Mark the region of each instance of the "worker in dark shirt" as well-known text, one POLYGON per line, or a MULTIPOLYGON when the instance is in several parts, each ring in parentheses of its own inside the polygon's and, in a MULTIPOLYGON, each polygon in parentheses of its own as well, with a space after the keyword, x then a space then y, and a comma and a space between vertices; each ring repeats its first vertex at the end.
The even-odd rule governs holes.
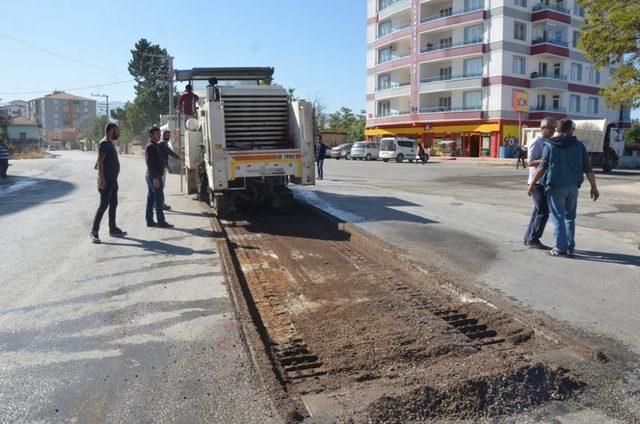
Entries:
POLYGON ((100 194, 100 203, 95 215, 91 232, 91 239, 93 243, 100 243, 99 232, 99 226, 105 211, 109 208, 109 232, 111 236, 118 237, 124 237, 127 233, 116 226, 116 216, 118 184, 117 180, 120 169, 120 165, 117 152, 114 143, 119 137, 119 129, 116 123, 108 123, 105 128, 105 136, 99 144, 98 153, 98 158, 95 166, 98 171, 98 190, 100 194))
POLYGON ((199 98, 193 91, 193 87, 189 84, 187 84, 184 92, 180 95, 178 103, 178 109, 182 108, 183 113, 189 117, 194 116, 195 112, 195 105, 199 98))
MULTIPOLYGON (((163 186, 166 186, 166 176, 168 165, 168 160, 170 156, 175 158, 181 160, 181 157, 172 150, 169 143, 171 136, 171 131, 165 130, 162 135, 162 138, 159 142, 157 146, 164 166, 163 167, 162 180, 163 186)), ((163 206, 163 210, 169 210, 172 208, 165 203, 163 206)))
POLYGON ((160 138, 160 129, 154 125, 149 131, 149 140, 145 148, 145 158, 147 169, 146 178, 148 190, 146 209, 146 221, 148 227, 172 228, 174 226, 166 222, 163 211, 164 199, 164 192, 163 194, 164 185, 162 179, 164 164, 157 145, 160 138), (157 222, 153 221, 153 213, 154 205, 156 210, 157 222))
POLYGON ((323 167, 324 161, 328 147, 319 136, 316 145, 316 159, 318 175, 318 179, 321 180, 323 179, 323 167))

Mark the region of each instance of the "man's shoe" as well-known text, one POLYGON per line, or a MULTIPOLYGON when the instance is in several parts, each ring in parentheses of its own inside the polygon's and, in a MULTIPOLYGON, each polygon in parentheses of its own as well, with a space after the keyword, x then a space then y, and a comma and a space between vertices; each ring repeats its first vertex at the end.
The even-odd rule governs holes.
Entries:
POLYGON ((147 227, 157 227, 158 225, 157 223, 153 221, 150 221, 146 223, 147 227))
POLYGON ((100 244, 101 242, 101 241, 97 232, 93 232, 93 230, 90 235, 90 236, 92 243, 96 244, 100 244))
POLYGON ((538 240, 530 242, 525 242, 525 246, 529 247, 530 248, 544 250, 550 250, 550 247, 545 245, 541 242, 538 240))
POLYGON ((171 206, 165 204, 164 206, 163 204, 163 210, 171 210, 171 206))
POLYGON ((117 227, 109 231, 111 237, 123 237, 127 235, 127 232, 120 229, 120 228, 117 227))
POLYGON ((157 225, 157 227, 162 228, 172 228, 175 226, 169 223, 165 221, 166 222, 159 222, 157 225))

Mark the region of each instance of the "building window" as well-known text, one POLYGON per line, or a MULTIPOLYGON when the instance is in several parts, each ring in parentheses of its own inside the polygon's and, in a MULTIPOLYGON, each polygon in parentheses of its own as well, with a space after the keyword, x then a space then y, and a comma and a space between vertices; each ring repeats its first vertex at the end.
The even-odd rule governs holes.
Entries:
POLYGON ((441 9, 439 12, 439 16, 442 17, 452 16, 452 11, 453 11, 452 7, 448 7, 448 8, 441 9))
POLYGON ((526 24, 519 22, 514 22, 514 39, 524 41, 526 41, 526 24))
POLYGON ((392 52, 391 53, 391 48, 386 48, 378 51, 378 63, 383 63, 391 60, 391 56, 392 52))
POLYGON ((558 95, 553 95, 552 100, 552 106, 554 110, 558 110, 560 107, 560 96, 558 95))
POLYGON ((449 38, 441 38, 439 41, 439 46, 441 49, 448 48, 452 46, 452 37, 447 37, 449 38))
POLYGON ((598 114, 598 107, 599 99, 596 97, 589 97, 588 100, 588 113, 591 114, 598 114))
POLYGON ((578 47, 579 37, 580 34, 578 30, 574 30, 573 33, 572 47, 576 48, 578 47))
POLYGON ((464 95, 462 101, 462 106, 466 109, 482 109, 482 90, 477 91, 467 91, 464 95))
POLYGON ((600 82, 600 72, 598 71, 593 67, 588 67, 588 74, 589 82, 593 84, 599 84, 600 82))
POLYGON ((450 65, 449 67, 441 68, 440 67, 439 72, 440 80, 447 80, 451 79, 452 73, 452 68, 450 65))
POLYGON ((525 7, 526 9, 527 5, 527 0, 514 0, 514 3, 516 6, 525 7))
POLYGON ((465 0, 465 10, 475 10, 480 9, 484 7, 484 0, 465 0))
POLYGON ((451 98, 450 96, 448 97, 441 97, 438 99, 438 103, 439 107, 445 110, 450 110, 451 106, 451 98))
POLYGON ((573 9, 574 11, 574 15, 582 17, 586 16, 585 15, 584 7, 581 5, 577 4, 577 2, 576 2, 573 9))
POLYGON ((392 28, 391 21, 389 20, 381 23, 379 23, 378 30, 378 37, 382 37, 391 33, 392 32, 392 28))
POLYGON ((476 25, 469 27, 465 28, 464 33, 464 37, 465 43, 469 44, 474 43, 480 43, 483 39, 483 24, 478 24, 480 25, 476 25))
POLYGON ((26 140, 26 133, 24 132, 20 132, 19 135, 20 140, 26 140))
POLYGON ((580 111, 580 103, 581 99, 579 95, 572 95, 574 94, 570 95, 570 111, 579 113, 580 111))
POLYGON ((391 76, 388 74, 383 74, 385 75, 380 75, 378 78, 378 90, 384 90, 390 88, 391 84, 391 76))
POLYGON ((537 103, 536 110, 542 111, 546 110, 546 95, 542 94, 538 94, 537 97, 537 103))
POLYGON ((572 63, 571 68, 571 79, 575 81, 581 81, 582 79, 582 65, 580 64, 572 63))
POLYGON ((481 76, 483 71, 483 61, 482 57, 477 57, 479 58, 468 59, 464 61, 464 76, 466 77, 477 76, 481 76))
POLYGON ((519 56, 514 56, 513 59, 513 73, 516 74, 520 74, 524 75, 525 73, 525 57, 519 56))
POLYGON ((390 113, 390 102, 388 101, 380 101, 378 104, 378 116, 388 116, 390 113))

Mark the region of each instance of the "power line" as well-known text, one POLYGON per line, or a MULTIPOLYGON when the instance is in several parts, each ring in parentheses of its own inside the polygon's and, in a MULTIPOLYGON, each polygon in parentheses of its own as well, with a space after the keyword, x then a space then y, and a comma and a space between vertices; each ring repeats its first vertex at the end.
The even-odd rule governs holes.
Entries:
POLYGON ((9 39, 37 50, 41 51, 48 54, 71 62, 89 67, 100 70, 108 72, 122 74, 126 74, 123 72, 109 69, 94 65, 78 60, 59 54, 37 46, 27 42, 6 34, 0 32, 0 36, 2 36, 9 39))
MULTIPOLYGON (((133 78, 128 80, 111 83, 102 84, 80 87, 59 89, 59 91, 69 91, 86 89, 103 87, 117 85, 135 81, 133 78)), ((9 95, 32 94, 47 93, 53 90, 41 90, 39 91, 35 91, 13 92, 0 92, 0 95, 9 95)))

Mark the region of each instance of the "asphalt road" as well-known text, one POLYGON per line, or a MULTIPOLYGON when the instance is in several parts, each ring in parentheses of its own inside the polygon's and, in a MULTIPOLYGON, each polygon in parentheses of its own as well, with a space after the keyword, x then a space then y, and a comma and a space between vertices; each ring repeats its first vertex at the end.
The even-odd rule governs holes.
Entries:
POLYGON ((167 202, 174 207, 166 219, 177 227, 169 230, 146 228, 144 218, 145 197, 144 164, 140 158, 123 157, 117 224, 130 233, 126 239, 109 238, 106 215, 101 229, 102 245, 94 245, 89 242, 89 229, 98 200, 93 153, 65 152, 56 159, 13 161, 9 171, 11 178, 0 182, 0 400, 0 423, 46 422, 189 423, 263 423, 278 422, 254 375, 238 329, 224 283, 209 221, 195 202, 179 194, 178 177, 169 176, 167 202))
MULTIPOLYGON (((640 172, 636 171, 620 171, 610 175, 597 175, 602 198, 594 203, 589 198, 588 183, 581 189, 577 222, 577 259, 552 258, 541 251, 523 247, 523 237, 531 213, 532 203, 525 192, 527 173, 514 167, 475 161, 441 161, 425 165, 335 160, 325 160, 325 180, 319 182, 315 188, 296 190, 298 196, 410 252, 417 260, 439 266, 507 297, 517 304, 535 309, 600 339, 639 354, 640 300, 640 172)), ((543 242, 553 246, 552 228, 549 221, 543 242)))

